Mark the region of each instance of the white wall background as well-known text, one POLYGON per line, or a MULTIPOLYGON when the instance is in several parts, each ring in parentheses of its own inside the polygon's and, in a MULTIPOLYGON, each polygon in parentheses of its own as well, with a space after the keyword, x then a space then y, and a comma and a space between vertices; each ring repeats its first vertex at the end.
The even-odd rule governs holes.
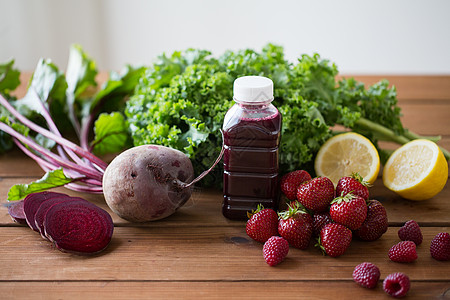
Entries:
POLYGON ((100 70, 118 70, 127 63, 136 64, 149 64, 158 54, 192 47, 208 49, 219 55, 226 49, 254 48, 258 50, 269 41, 284 46, 287 58, 293 61, 301 54, 317 52, 336 63, 343 74, 450 74, 450 0, 326 0, 316 1, 298 0, 257 1, 247 0, 193 0, 189 1, 173 0, 0 0, 0 63, 12 58, 16 58, 16 66, 23 70, 33 70, 40 57, 52 58, 61 69, 65 69, 70 44, 79 43, 96 61, 100 70))

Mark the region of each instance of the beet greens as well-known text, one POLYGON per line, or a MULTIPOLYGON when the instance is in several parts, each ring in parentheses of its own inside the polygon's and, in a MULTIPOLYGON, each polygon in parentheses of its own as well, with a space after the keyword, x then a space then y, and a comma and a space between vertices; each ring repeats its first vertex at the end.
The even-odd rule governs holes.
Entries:
POLYGON ((19 200, 29 194, 64 185, 68 188, 77 191, 93 193, 102 193, 102 176, 108 164, 96 155, 119 152, 131 145, 123 113, 125 100, 133 91, 144 69, 128 66, 119 74, 112 71, 109 78, 96 93, 92 92, 97 84, 95 80, 97 73, 95 64, 77 44, 71 47, 68 66, 65 75, 49 60, 41 59, 34 72, 26 95, 21 99, 16 99, 9 93, 17 87, 19 72, 13 68, 13 61, 0 66, 0 129, 0 152, 7 151, 14 143, 26 154, 37 162, 46 173, 43 178, 33 183, 13 186, 8 193, 8 200, 19 200), (63 136, 63 135, 78 138, 79 145, 63 136), (61 128, 66 129, 62 133, 61 128))

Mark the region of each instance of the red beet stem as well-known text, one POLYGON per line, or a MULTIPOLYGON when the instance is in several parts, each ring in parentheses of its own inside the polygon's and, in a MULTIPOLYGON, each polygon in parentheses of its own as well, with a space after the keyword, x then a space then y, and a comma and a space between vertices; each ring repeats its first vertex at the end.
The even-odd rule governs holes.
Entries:
POLYGON ((87 159, 105 171, 107 164, 97 157, 88 151, 84 149, 72 142, 40 126, 29 120, 18 112, 1 94, 0 96, 0 103, 18 120, 26 126, 32 130, 42 134, 46 137, 53 140, 57 143, 69 149, 74 153, 83 157, 87 159))

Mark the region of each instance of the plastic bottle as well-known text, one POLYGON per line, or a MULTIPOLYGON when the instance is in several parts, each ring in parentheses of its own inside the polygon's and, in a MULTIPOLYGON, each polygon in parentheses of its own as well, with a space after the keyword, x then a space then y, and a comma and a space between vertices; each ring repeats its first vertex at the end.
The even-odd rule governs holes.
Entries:
POLYGON ((269 78, 258 76, 244 76, 235 80, 233 92, 235 104, 230 108, 225 117, 223 127, 225 151, 224 156, 223 192, 224 198, 222 209, 223 215, 230 219, 243 220, 247 219, 247 212, 256 208, 258 204, 262 204, 265 208, 272 208, 277 209, 279 196, 278 181, 278 150, 280 141, 281 125, 282 118, 276 107, 272 104, 273 98, 273 82, 269 78))

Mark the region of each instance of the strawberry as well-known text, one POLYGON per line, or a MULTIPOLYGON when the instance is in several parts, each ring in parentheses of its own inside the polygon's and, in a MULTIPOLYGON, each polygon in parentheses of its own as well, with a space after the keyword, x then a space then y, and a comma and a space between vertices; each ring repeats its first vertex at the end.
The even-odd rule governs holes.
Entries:
POLYGON ((363 262, 355 267, 355 268, 352 275, 354 281, 363 287, 373 289, 371 288, 375 288, 377 284, 380 277, 380 272, 379 268, 375 265, 371 263, 367 262, 363 262))
POLYGON ((282 262, 287 255, 289 251, 289 245, 287 241, 283 238, 278 236, 273 236, 266 241, 263 247, 263 255, 265 260, 270 266, 274 266, 282 262))
POLYGON ((361 197, 365 200, 369 200, 369 193, 368 188, 370 185, 369 183, 363 180, 362 176, 357 173, 353 173, 350 177, 342 177, 338 182, 336 188, 336 196, 344 196, 350 192, 361 197))
POLYGON ((317 177, 300 185, 297 190, 297 200, 303 205, 307 208, 312 210, 315 212, 320 212, 326 210, 326 209, 335 196, 335 192, 334 185, 330 179, 326 177, 317 177))
POLYGON ((450 260, 450 234, 446 232, 440 232, 435 236, 431 242, 430 249, 430 253, 433 258, 437 260, 443 261, 447 261, 450 260))
POLYGON ((250 219, 247 222, 246 227, 246 231, 247 235, 256 241, 263 243, 267 241, 271 237, 278 234, 278 216, 276 212, 272 209, 264 209, 263 205, 258 205, 257 209, 251 213, 248 214, 250 219))
POLYGON ((366 201, 362 197, 353 195, 354 194, 350 193, 344 196, 338 197, 331 202, 330 213, 331 218, 336 222, 341 224, 352 230, 355 230, 361 227, 366 218, 367 214, 367 208, 366 201))
POLYGON ((383 288, 386 293, 393 297, 398 298, 402 297, 406 295, 410 288, 410 282, 409 278, 406 274, 399 272, 395 273, 393 273, 388 275, 383 282, 383 288))
POLYGON ((279 214, 280 219, 278 225, 278 231, 281 236, 287 240, 290 245, 296 248, 301 249, 306 249, 309 245, 310 241, 313 231, 313 219, 300 204, 296 205, 289 205, 287 211, 281 212, 279 214))
POLYGON ((360 239, 366 241, 373 241, 378 239, 387 231, 388 225, 388 220, 386 210, 382 204, 376 200, 367 201, 368 205, 367 216, 364 222, 360 228, 354 231, 354 235, 360 239))
POLYGON ((389 256, 390 260, 394 261, 395 262, 403 262, 407 263, 412 262, 417 259, 416 245, 414 242, 410 241, 402 241, 395 245, 390 248, 388 256, 389 256))
POLYGON ((324 211, 326 212, 315 213, 313 216, 314 234, 315 236, 319 236, 322 228, 327 224, 332 223, 333 223, 333 221, 328 211, 324 211))
POLYGON ((398 237, 403 241, 413 241, 416 245, 417 246, 421 244, 423 240, 423 236, 420 228, 417 222, 413 220, 411 220, 407 222, 398 230, 398 237))
POLYGON ((281 178, 281 190, 286 196, 289 200, 295 200, 296 198, 297 190, 298 186, 304 182, 308 181, 312 179, 311 175, 306 171, 304 170, 298 170, 287 173, 281 178))
POLYGON ((335 223, 331 223, 324 226, 321 231, 318 244, 321 249, 328 255, 332 257, 337 257, 345 253, 351 242, 352 238, 352 234, 351 230, 340 224, 335 223))

